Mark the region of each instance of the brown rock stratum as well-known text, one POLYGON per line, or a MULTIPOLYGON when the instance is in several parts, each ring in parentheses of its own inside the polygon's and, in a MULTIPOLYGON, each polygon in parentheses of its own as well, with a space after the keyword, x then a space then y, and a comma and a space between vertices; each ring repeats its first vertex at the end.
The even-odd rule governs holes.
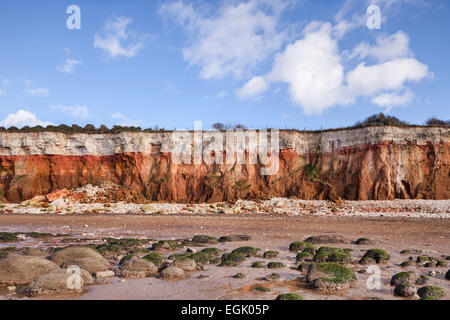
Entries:
MULTIPOLYGON (((2 201, 17 202, 65 188, 72 189, 88 184, 110 183, 127 187, 154 201, 205 202, 232 201, 242 198, 294 197, 304 199, 390 200, 395 198, 410 199, 450 199, 450 128, 416 128, 370 127, 368 128, 315 132, 280 131, 279 171, 271 176, 259 175, 262 164, 176 164, 172 159, 171 133, 70 134, 58 133, 0 133, 0 197, 2 201)), ((204 132, 204 141, 209 139, 211 132, 204 132)))

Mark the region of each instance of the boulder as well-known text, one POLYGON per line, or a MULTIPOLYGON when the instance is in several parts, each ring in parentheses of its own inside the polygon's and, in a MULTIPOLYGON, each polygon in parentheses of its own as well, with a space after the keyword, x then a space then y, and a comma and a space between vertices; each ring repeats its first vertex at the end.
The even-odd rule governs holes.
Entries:
POLYGON ((67 189, 62 189, 50 193, 44 196, 48 202, 51 202, 57 199, 63 198, 69 195, 69 193, 67 189))
POLYGON ((66 208, 67 206, 67 204, 65 200, 66 199, 60 198, 51 202, 51 203, 48 205, 53 207, 57 210, 61 210, 66 208))
POLYGON ((396 286, 400 284, 415 284, 418 278, 417 274, 416 274, 412 272, 401 272, 396 274, 391 278, 390 283, 391 286, 396 286))
POLYGON ((394 294, 395 296, 406 297, 411 297, 415 296, 416 292, 416 288, 414 285, 407 283, 400 283, 402 284, 398 284, 394 289, 394 294))
POLYGON ((369 249, 360 260, 359 263, 364 264, 372 264, 376 263, 379 264, 386 263, 390 258, 390 256, 385 250, 381 249, 369 249))
POLYGON ((339 263, 325 262, 323 263, 313 263, 309 266, 308 271, 306 276, 306 280, 312 289, 318 289, 323 291, 332 292, 343 290, 349 288, 351 282, 357 279, 354 272, 351 268, 339 263))
POLYGON ((182 258, 178 258, 173 262, 173 266, 183 269, 185 271, 195 271, 197 266, 196 262, 193 259, 185 257, 180 257, 182 258))
POLYGON ((74 274, 65 270, 56 270, 44 275, 40 275, 27 286, 24 291, 30 296, 35 296, 70 293, 78 293, 82 291, 83 287, 94 283, 92 276, 87 271, 80 269, 79 279, 75 280, 74 278, 74 274))
POLYGON ((197 243, 205 243, 214 244, 218 242, 219 241, 215 238, 211 236, 205 235, 196 235, 192 238, 192 242, 197 243))
POLYGON ((376 242, 368 238, 360 238, 355 241, 355 244, 360 245, 370 245, 375 243, 376 242))
POLYGON ((184 276, 184 272, 183 269, 180 268, 175 266, 169 266, 162 270, 160 274, 162 279, 169 279, 180 278, 184 276))
POLYGON ((249 235, 226 235, 228 236, 223 236, 219 238, 219 242, 228 242, 243 241, 247 241, 251 240, 251 236, 249 235))
POLYGON ((152 206, 150 205, 142 205, 141 208, 142 212, 146 214, 158 213, 157 212, 159 211, 152 206))
POLYGON ((27 247, 23 253, 23 254, 29 256, 33 256, 46 257, 48 256, 48 252, 39 248, 31 248, 29 247, 28 249, 27 247))
POLYGON ((60 266, 67 267, 75 265, 87 271, 92 274, 101 271, 107 270, 111 268, 111 264, 106 259, 93 249, 85 247, 70 247, 57 251, 51 256, 51 260, 60 266))
POLYGON ((435 286, 426 286, 420 288, 417 293, 422 299, 427 298, 431 298, 438 299, 445 296, 445 293, 443 289, 439 287, 435 286))
POLYGON ((129 260, 125 261, 121 266, 122 270, 122 277, 133 278, 148 277, 154 274, 158 271, 156 266, 151 262, 145 259, 142 259, 134 257, 129 260))
POLYGON ((350 243, 350 240, 342 236, 338 235, 319 235, 317 236, 312 236, 306 239, 305 242, 309 242, 315 244, 334 243, 350 243))
POLYGON ((59 269, 58 265, 48 260, 41 257, 32 256, 10 255, 5 258, 0 260, 0 285, 4 285, 8 286, 29 284, 29 283, 39 276, 59 269))

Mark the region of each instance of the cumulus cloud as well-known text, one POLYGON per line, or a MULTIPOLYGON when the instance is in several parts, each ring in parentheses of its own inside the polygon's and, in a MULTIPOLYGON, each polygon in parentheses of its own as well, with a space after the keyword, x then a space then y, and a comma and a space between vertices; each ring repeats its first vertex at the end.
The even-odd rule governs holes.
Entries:
POLYGON ((251 79, 240 89, 236 92, 237 96, 241 99, 244 99, 256 96, 266 91, 268 87, 267 81, 261 76, 256 76, 251 79))
POLYGON ((370 57, 376 59, 380 61, 384 61, 398 58, 403 57, 412 56, 412 52, 408 45, 410 40, 407 34, 401 31, 399 31, 393 35, 387 36, 382 36, 376 39, 376 44, 372 45, 366 42, 361 43, 354 48, 350 56, 350 58, 358 57, 362 59, 370 57))
POLYGON ((71 59, 67 58, 69 59, 66 59, 64 65, 60 66, 57 66, 57 70, 61 72, 71 74, 74 72, 74 68, 78 65, 82 63, 82 61, 81 60, 77 60, 71 59))
POLYGON ((284 0, 277 3, 259 0, 251 0, 247 2, 228 2, 212 14, 207 10, 196 9, 191 5, 180 1, 163 4, 159 11, 161 15, 174 21, 186 31, 190 39, 190 44, 182 50, 184 59, 191 65, 200 66, 200 77, 205 79, 220 78, 230 75, 240 77, 251 71, 260 63, 266 60, 270 55, 279 50, 286 39, 286 33, 277 31, 277 26, 280 13, 284 8, 284 0))
POLYGON ((68 114, 72 116, 72 117, 81 118, 83 119, 89 117, 89 109, 85 106, 75 105, 71 106, 57 105, 53 105, 49 107, 51 108, 51 109, 60 111, 68 114))
MULTIPOLYGON (((303 108, 306 114, 319 113, 335 105, 352 105, 358 97, 370 97, 374 104, 387 107, 389 103, 393 106, 406 103, 412 100, 413 96, 409 93, 405 95, 397 95, 403 90, 407 90, 406 84, 413 82, 417 82, 432 75, 426 65, 411 57, 412 56, 407 35, 401 32, 391 36, 378 38, 375 45, 361 44, 356 46, 354 58, 371 57, 377 60, 373 65, 363 61, 352 70, 346 71, 338 43, 339 36, 332 24, 314 21, 304 29, 302 38, 287 46, 285 50, 276 56, 272 70, 264 77, 267 82, 280 82, 288 84, 290 95, 293 101, 303 108)), ((249 81, 240 91, 247 92, 246 97, 251 96, 251 90, 243 90, 249 86, 249 81)), ((255 94, 261 93, 256 90, 255 94)))
POLYGON ((102 49, 109 58, 115 58, 124 57, 128 58, 135 57, 143 48, 148 37, 148 35, 146 34, 138 36, 136 32, 128 29, 128 25, 132 23, 132 19, 125 17, 113 17, 106 21, 102 35, 96 32, 94 42, 94 48, 102 49))
POLYGON ((384 93, 377 96, 372 99, 372 103, 377 105, 381 107, 386 107, 389 109, 388 110, 394 106, 399 106, 404 105, 410 102, 414 97, 414 93, 409 90, 402 94, 390 93, 384 93))
POLYGON ((47 122, 39 120, 34 114, 26 110, 19 109, 16 113, 8 114, 8 116, 4 120, 0 122, 0 125, 7 128, 13 126, 20 128, 24 127, 25 126, 30 126, 30 127, 39 125, 44 127, 52 124, 51 122, 47 122))

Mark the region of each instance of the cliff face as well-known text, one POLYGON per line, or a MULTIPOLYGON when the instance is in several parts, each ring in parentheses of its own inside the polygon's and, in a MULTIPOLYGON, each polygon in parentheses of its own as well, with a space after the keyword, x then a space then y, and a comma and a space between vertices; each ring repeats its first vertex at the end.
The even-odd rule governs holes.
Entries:
MULTIPOLYGON (((293 197, 305 199, 329 199, 342 198, 352 200, 382 200, 402 198, 450 199, 450 129, 440 128, 412 128, 372 127, 368 128, 310 133, 291 131, 280 131, 279 171, 275 174, 266 176, 260 175, 261 164, 176 164, 173 160, 174 147, 170 133, 73 134, 53 133, 0 133, 0 196, 2 201, 16 202, 63 188, 76 188, 89 183, 94 184, 111 183, 120 185, 136 190, 151 200, 209 202, 232 200, 240 198, 293 197)), ((204 132, 204 141, 208 141, 214 133, 204 132)))

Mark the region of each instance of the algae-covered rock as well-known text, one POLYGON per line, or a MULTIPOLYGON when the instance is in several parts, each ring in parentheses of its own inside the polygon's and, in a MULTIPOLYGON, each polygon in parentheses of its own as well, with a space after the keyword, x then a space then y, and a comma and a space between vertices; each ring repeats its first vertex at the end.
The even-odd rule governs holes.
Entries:
POLYGON ((285 294, 281 294, 277 296, 276 300, 303 300, 303 297, 301 295, 294 293, 289 293, 285 294))
POLYGON ((390 256, 385 250, 381 249, 369 249, 364 255, 359 262, 359 263, 364 264, 372 264, 376 263, 379 264, 386 263, 390 258, 390 256))
POLYGON ((432 297, 438 299, 445 296, 445 293, 443 289, 437 286, 424 286, 426 287, 421 287, 417 292, 418 296, 422 298, 432 297))
POLYGON ((396 274, 391 278, 390 283, 391 286, 396 286, 400 284, 407 284, 405 283, 413 284, 417 281, 418 277, 417 274, 416 274, 412 272, 401 272, 396 274))
POLYGON ((315 262, 338 262, 342 263, 351 262, 351 257, 349 251, 344 249, 339 248, 325 247, 320 247, 313 258, 314 263, 315 262))

